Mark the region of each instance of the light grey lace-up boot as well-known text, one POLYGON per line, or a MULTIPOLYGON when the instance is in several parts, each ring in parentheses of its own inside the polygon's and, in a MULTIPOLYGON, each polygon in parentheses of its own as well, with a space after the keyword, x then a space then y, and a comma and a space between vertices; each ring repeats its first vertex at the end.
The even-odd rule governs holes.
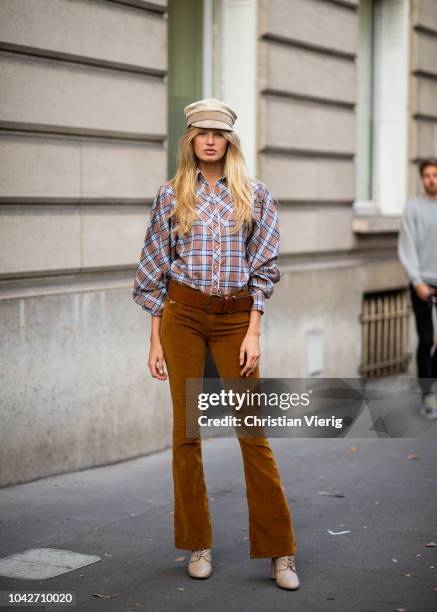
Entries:
POLYGON ((196 578, 207 578, 211 575, 212 571, 212 559, 211 550, 209 548, 205 549, 192 551, 191 558, 188 564, 188 572, 191 577, 196 578))
POLYGON ((276 584, 280 587, 286 589, 294 590, 298 589, 300 582, 296 572, 294 555, 287 556, 272 558, 271 563, 271 578, 276 580, 276 584))

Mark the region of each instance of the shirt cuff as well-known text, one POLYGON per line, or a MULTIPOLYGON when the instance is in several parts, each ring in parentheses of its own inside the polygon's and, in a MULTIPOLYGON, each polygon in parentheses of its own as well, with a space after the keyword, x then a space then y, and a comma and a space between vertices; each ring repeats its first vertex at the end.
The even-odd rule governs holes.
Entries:
POLYGON ((249 291, 250 294, 253 298, 253 303, 250 309, 252 312, 252 310, 256 310, 261 311, 261 314, 265 313, 264 312, 265 298, 264 294, 261 290, 255 291, 257 290, 251 290, 253 291, 249 291))
POLYGON ((140 305, 142 309, 148 313, 153 316, 162 316, 164 308, 164 297, 166 293, 166 288, 160 290, 156 290, 151 292, 144 293, 140 291, 134 291, 132 297, 135 302, 140 305))

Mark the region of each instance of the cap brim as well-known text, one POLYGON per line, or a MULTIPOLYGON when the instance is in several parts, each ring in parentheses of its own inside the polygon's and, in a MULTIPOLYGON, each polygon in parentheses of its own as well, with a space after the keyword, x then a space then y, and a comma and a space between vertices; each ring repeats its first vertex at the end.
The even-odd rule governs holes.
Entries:
POLYGON ((191 124, 191 126, 202 128, 211 128, 230 131, 233 131, 233 127, 224 122, 216 120, 211 120, 205 119, 207 120, 203 120, 197 121, 191 124))

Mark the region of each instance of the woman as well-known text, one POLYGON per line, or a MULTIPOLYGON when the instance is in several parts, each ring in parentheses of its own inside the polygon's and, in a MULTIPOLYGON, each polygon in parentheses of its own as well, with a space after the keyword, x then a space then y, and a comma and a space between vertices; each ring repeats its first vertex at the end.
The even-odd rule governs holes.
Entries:
MULTIPOLYGON (((176 176, 159 188, 153 203, 134 286, 133 299, 151 315, 151 344, 148 362, 151 375, 159 380, 167 380, 163 362, 167 367, 173 406, 172 464, 174 484, 174 523, 176 548, 192 550, 187 572, 194 578, 208 578, 212 573, 211 523, 203 469, 200 437, 187 437, 186 423, 185 380, 203 377, 206 346, 209 348, 221 378, 259 377, 260 349, 259 345, 260 325, 265 299, 270 297, 280 276, 276 263, 279 245, 278 217, 271 195, 264 184, 248 177, 239 139, 233 128, 237 115, 229 106, 213 97, 192 103, 184 108, 188 128, 179 142, 179 161, 176 176)), ((244 467, 249 516, 250 558, 271 558, 271 576, 281 588, 296 589, 300 586, 293 559, 297 549, 290 511, 281 485, 279 472, 268 441, 265 437, 239 437, 244 467)))

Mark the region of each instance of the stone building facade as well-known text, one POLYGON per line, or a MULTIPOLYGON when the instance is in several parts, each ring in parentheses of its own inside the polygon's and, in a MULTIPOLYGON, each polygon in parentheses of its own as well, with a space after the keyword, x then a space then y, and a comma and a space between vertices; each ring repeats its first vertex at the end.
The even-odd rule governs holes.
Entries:
MULTIPOLYGON (((437 0, 124 0, 3 0, 0 6, 0 335, 1 373, 0 486, 131 458, 167 447, 171 439, 171 406, 168 384, 150 378, 147 363, 150 320, 131 299, 132 284, 151 204, 158 187, 174 173, 177 140, 183 129, 182 106, 203 96, 222 97, 238 111, 237 124, 249 169, 255 177, 267 183, 277 202, 281 225, 280 281, 261 321, 262 377, 358 376, 363 360, 361 313, 367 292, 403 291, 407 282, 396 255, 397 230, 405 200, 419 191, 416 161, 437 151, 437 0)), ((409 351, 413 353, 415 338, 411 332, 409 351)), ((415 375, 411 358, 406 372, 415 375)))

